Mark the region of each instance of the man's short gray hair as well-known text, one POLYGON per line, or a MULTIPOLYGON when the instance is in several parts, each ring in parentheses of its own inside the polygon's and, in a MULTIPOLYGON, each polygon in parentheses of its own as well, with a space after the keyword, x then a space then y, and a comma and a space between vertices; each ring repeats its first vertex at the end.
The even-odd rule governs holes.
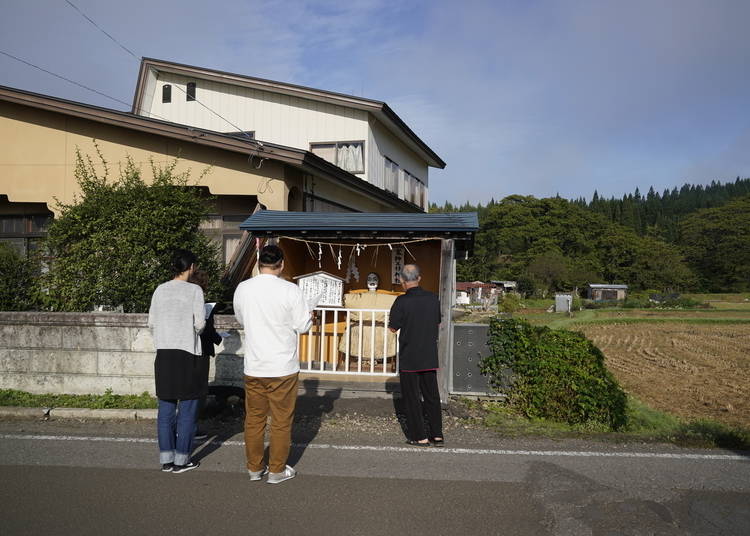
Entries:
POLYGON ((414 264, 407 264, 402 268, 401 274, 402 280, 408 282, 417 281, 421 275, 421 271, 418 265, 414 264))

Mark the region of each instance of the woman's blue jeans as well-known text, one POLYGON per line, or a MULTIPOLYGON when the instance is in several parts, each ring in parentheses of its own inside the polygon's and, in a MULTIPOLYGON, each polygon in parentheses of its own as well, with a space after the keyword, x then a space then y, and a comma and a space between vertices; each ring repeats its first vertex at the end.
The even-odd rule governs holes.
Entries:
POLYGON ((161 464, 172 463, 176 465, 186 465, 189 461, 192 450, 192 446, 197 424, 197 414, 199 399, 181 400, 168 400, 158 399, 157 430, 161 464))

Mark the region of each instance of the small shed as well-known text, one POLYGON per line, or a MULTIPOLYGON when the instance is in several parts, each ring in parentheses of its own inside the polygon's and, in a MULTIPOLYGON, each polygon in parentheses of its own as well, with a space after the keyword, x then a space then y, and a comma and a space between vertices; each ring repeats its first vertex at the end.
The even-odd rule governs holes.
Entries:
POLYGON ((463 294, 468 298, 468 303, 479 303, 494 298, 496 299, 498 291, 497 285, 493 283, 485 283, 481 281, 476 281, 472 282, 456 282, 457 299, 456 302, 459 303, 458 298, 461 297, 463 302, 464 300, 463 294))
MULTIPOLYGON (((285 270, 281 277, 291 279, 320 271, 341 279, 344 294, 367 291, 367 273, 375 272, 380 278, 379 292, 388 293, 402 292, 398 274, 404 264, 415 263, 420 266, 422 274, 421 286, 439 296, 443 311, 438 344, 440 365, 439 384, 442 400, 447 400, 452 363, 451 340, 452 329, 451 310, 455 288, 455 264, 457 258, 466 258, 473 248, 474 234, 479 228, 477 213, 329 213, 295 212, 261 210, 251 215, 239 226, 245 233, 242 259, 237 259, 236 266, 242 267, 238 279, 250 277, 259 248, 266 243, 278 243, 285 253, 285 270)), ((380 330, 380 325, 387 323, 380 312, 357 314, 346 310, 322 308, 315 333, 310 340, 301 344, 307 351, 321 355, 313 372, 321 374, 366 374, 395 375, 397 369, 388 367, 385 361, 375 365, 375 359, 352 369, 350 361, 351 356, 369 355, 366 351, 341 352, 341 337, 351 337, 355 327, 367 336, 367 328, 377 334, 383 331, 383 340, 375 336, 368 344, 383 347, 384 351, 370 351, 372 358, 390 354, 387 330, 380 330), (324 354, 338 361, 324 364, 324 354)))
POLYGON ((587 298, 596 301, 617 301, 624 300, 626 297, 628 285, 620 284, 589 284, 587 291, 587 298))
POLYGON ((555 312, 558 313, 563 312, 570 313, 572 310, 572 305, 573 297, 571 293, 555 293, 555 312))
POLYGON ((504 293, 513 292, 517 292, 517 281, 494 280, 490 282, 494 284, 504 293))

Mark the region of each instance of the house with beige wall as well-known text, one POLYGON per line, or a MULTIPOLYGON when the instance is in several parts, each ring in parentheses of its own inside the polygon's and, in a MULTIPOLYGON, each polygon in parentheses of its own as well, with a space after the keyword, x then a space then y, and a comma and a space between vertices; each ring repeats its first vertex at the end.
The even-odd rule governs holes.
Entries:
POLYGON ((79 190, 74 174, 77 150, 96 159, 97 146, 109 164, 110 172, 116 177, 118 165, 130 157, 141 167, 147 180, 151 172, 150 161, 164 166, 178 157, 178 172, 190 169, 194 186, 213 196, 210 219, 204 225, 204 231, 221 245, 226 262, 240 239, 239 224, 259 206, 273 210, 383 212, 419 212, 420 207, 341 168, 308 150, 177 123, 143 115, 118 111, 0 86, 0 240, 10 242, 23 252, 33 249, 44 234, 47 223, 58 209, 58 202, 71 203, 79 190))
POLYGON ((356 176, 362 181, 394 194, 424 210, 428 208, 429 167, 444 168, 445 164, 436 153, 410 129, 385 102, 285 83, 153 59, 146 58, 142 61, 132 110, 134 114, 168 121, 278 144, 312 152, 356 176))

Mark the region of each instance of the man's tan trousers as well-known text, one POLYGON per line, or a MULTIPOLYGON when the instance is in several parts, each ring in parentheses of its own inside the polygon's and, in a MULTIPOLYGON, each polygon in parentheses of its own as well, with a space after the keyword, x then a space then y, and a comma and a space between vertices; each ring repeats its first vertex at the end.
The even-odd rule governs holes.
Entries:
POLYGON ((297 398, 298 372, 287 376, 270 378, 245 376, 245 423, 244 432, 247 466, 250 471, 261 471, 264 467, 264 440, 267 418, 270 413, 271 419, 268 471, 276 473, 284 471, 290 450, 292 426, 297 398))

